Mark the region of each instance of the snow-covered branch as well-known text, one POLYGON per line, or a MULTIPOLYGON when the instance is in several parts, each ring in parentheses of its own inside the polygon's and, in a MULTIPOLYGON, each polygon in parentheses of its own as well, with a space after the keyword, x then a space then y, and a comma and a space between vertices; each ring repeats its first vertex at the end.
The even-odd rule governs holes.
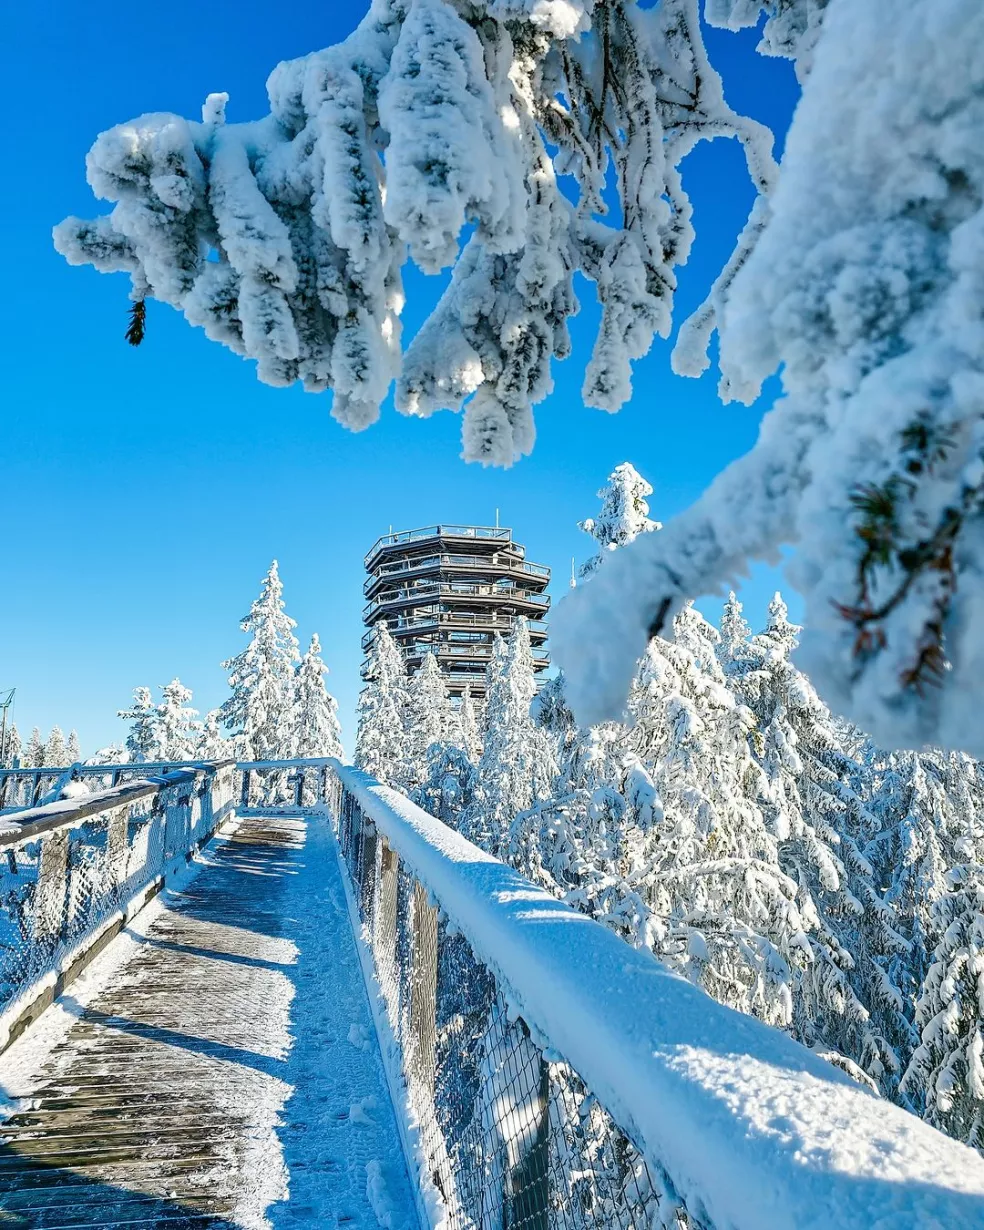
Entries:
MULTIPOLYGON (((945 745, 984 754, 977 709, 984 681, 981 514, 984 509, 984 204, 984 59, 984 9, 972 0, 942 0, 900 8, 889 0, 830 0, 788 141, 780 183, 761 212, 762 231, 710 300, 720 328, 724 396, 751 402, 780 366, 785 395, 766 418, 756 449, 726 470, 693 507, 661 531, 627 547, 557 611, 555 645, 580 716, 593 721, 619 713, 646 636, 664 627, 685 598, 722 588, 754 558, 773 557, 780 543, 798 544, 790 576, 807 601, 801 660, 828 703, 887 746, 945 745)), ((684 334, 678 369, 700 370, 699 346, 715 322, 705 311, 684 334)), ((712 9, 718 19, 740 25, 757 15, 759 4, 723 0, 712 9)))
MULTIPOLYGON (((256 361, 259 379, 278 386, 300 381, 309 391, 333 390, 333 416, 355 430, 371 423, 396 376, 398 409, 411 416, 464 407, 464 455, 487 464, 508 465, 534 445, 533 408, 551 389, 551 361, 569 353, 568 321, 578 308, 572 277, 580 271, 594 282, 603 314, 583 387, 587 403, 614 411, 631 396, 631 364, 670 331, 677 268, 688 256, 694 233, 679 164, 699 141, 729 135, 741 141, 755 188, 768 193, 776 174, 768 130, 730 110, 702 43, 697 0, 666 0, 642 10, 633 0, 374 0, 364 20, 344 43, 275 68, 268 82, 270 114, 257 122, 225 123, 226 95, 209 95, 199 123, 171 114, 148 114, 101 134, 87 157, 88 179, 98 197, 114 202, 111 213, 93 222, 70 218, 55 228, 55 244, 71 263, 130 273, 134 302, 154 297, 174 306, 211 338, 256 361), (427 273, 453 266, 451 286, 400 360, 401 269, 408 253, 427 273)), ((717 2, 711 17, 733 25, 749 16, 729 14, 717 2)))

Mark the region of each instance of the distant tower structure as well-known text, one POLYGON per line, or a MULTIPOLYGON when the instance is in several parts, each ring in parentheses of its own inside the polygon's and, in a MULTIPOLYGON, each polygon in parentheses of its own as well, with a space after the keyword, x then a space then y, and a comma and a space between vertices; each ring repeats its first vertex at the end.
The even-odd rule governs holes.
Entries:
POLYGON ((361 645, 368 651, 376 624, 385 622, 404 653, 411 674, 419 668, 426 653, 435 653, 451 694, 460 698, 466 684, 477 699, 485 696, 485 672, 497 633, 507 637, 517 617, 527 617, 537 673, 549 667, 549 656, 544 646, 548 633, 543 619, 551 602, 545 592, 550 580, 550 568, 525 561, 525 548, 513 540, 510 528, 456 525, 440 525, 389 534, 378 539, 364 559, 368 576, 363 589, 369 601, 362 614, 367 630, 361 645))

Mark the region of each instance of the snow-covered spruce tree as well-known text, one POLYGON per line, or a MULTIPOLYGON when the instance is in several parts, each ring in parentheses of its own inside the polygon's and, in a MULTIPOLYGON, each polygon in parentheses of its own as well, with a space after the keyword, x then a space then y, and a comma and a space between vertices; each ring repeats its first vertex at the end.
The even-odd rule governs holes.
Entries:
POLYGON ((38 727, 34 727, 24 748, 23 757, 23 763, 25 767, 43 767, 45 763, 45 745, 38 727))
POLYGON ((188 705, 193 693, 176 678, 162 689, 162 700, 157 706, 157 737, 160 749, 159 759, 176 762, 192 760, 197 756, 202 738, 202 725, 198 720, 198 711, 188 705))
MULTIPOLYGON (((16 724, 12 723, 7 730, 3 759, 4 767, 14 767, 22 758, 22 741, 16 724)), ((23 758, 26 764, 26 751, 23 758)))
POLYGON ((984 1153, 984 866, 975 862, 954 867, 947 876, 947 891, 936 901, 932 911, 933 930, 939 937, 916 1008, 916 1021, 922 1039, 905 1074, 903 1086, 929 1122, 984 1153))
POLYGON ((51 729, 45 744, 45 758, 48 765, 55 766, 64 766, 69 764, 66 742, 63 732, 60 727, 56 725, 51 729))
POLYGON ((404 754, 407 731, 408 702, 406 665, 402 654, 385 623, 378 623, 367 656, 366 685, 358 699, 358 725, 354 761, 358 767, 384 783, 398 786, 403 785, 404 754))
POLYGON ((231 694, 221 707, 223 723, 234 739, 239 756, 250 760, 283 759, 293 755, 295 730, 294 707, 295 666, 300 657, 297 640, 292 633, 296 622, 286 614, 276 559, 263 580, 260 595, 240 624, 250 638, 246 649, 222 664, 229 673, 231 694))
POLYGON ((412 790, 419 786, 428 778, 431 749, 452 746, 461 746, 461 727, 435 654, 425 653, 420 667, 412 677, 407 687, 406 734, 402 779, 407 789, 412 790))
POLYGON ((223 735, 221 727, 221 710, 213 709, 207 712, 202 728, 200 744, 195 758, 202 760, 224 760, 232 757, 234 753, 233 743, 223 735))
POLYGON ((813 957, 806 932, 810 925, 796 903, 796 884, 780 867, 775 836, 769 829, 762 808, 763 774, 749 746, 755 718, 729 688, 718 658, 719 634, 689 605, 675 617, 673 640, 653 639, 638 672, 629 704, 635 721, 629 745, 650 770, 665 818, 638 852, 636 877, 649 907, 652 944, 659 956, 705 987, 717 999, 776 1024, 791 1024, 794 993, 801 971, 813 957))
POLYGON ((339 757, 343 755, 340 726, 337 715, 337 702, 327 689, 324 679, 329 670, 322 660, 320 640, 317 634, 313 634, 308 649, 297 668, 294 692, 294 717, 295 727, 293 739, 294 755, 301 758, 339 757))
POLYGON ((411 792, 411 798, 426 811, 451 827, 458 828, 464 815, 474 806, 478 779, 476 766, 464 748, 455 742, 433 743, 429 749, 426 765, 426 776, 411 792))
POLYGON ((654 490, 629 462, 624 462, 615 468, 607 482, 597 493, 602 502, 602 509, 596 517, 588 518, 579 523, 579 528, 593 537, 602 549, 579 569, 581 578, 586 579, 595 572, 608 552, 613 551, 633 541, 639 534, 661 529, 661 523, 650 519, 647 498, 654 490))
POLYGON ((517 617, 507 642, 498 637, 487 670, 483 753, 478 769, 478 787, 476 800, 462 824, 470 839, 496 855, 505 856, 508 852, 512 824, 517 815, 550 796, 557 770, 553 740, 531 717, 530 708, 537 689, 527 621, 517 617))
POLYGON ((160 735, 159 716, 157 708, 153 702, 151 689, 143 685, 134 689, 132 705, 128 709, 120 710, 117 716, 131 724, 125 742, 125 747, 129 760, 136 762, 155 762, 166 758, 165 750, 160 735))
POLYGON ((82 758, 78 735, 76 730, 72 729, 69 734, 66 747, 67 764, 75 764, 80 762, 82 758))
POLYGON ((481 756, 482 744, 480 729, 479 715, 476 711, 475 703, 470 686, 466 684, 463 691, 458 711, 458 719, 460 726, 460 736, 461 746, 468 758, 473 764, 477 764, 481 756))
POLYGON ((732 589, 723 607, 720 628, 720 642, 718 648, 718 657, 727 677, 740 679, 745 670, 749 668, 751 658, 748 641, 752 630, 744 617, 742 604, 732 589))
POLYGON ((874 869, 863 850, 877 828, 877 818, 867 807, 863 768, 842 745, 834 721, 806 677, 789 660, 800 630, 789 622, 785 604, 777 593, 770 604, 766 630, 743 642, 739 640, 741 611, 733 600, 723 617, 732 639, 729 674, 741 697, 755 714, 757 727, 752 745, 766 781, 761 800, 771 832, 776 839, 779 865, 797 886, 797 906, 805 923, 812 958, 795 984, 793 1030, 799 1038, 858 1076, 856 1065, 888 1095, 895 1096, 912 1041, 903 992, 896 980, 898 964, 908 958, 910 946, 878 891, 874 869))
MULTIPOLYGON (((895 929, 905 937, 909 948, 903 954, 886 953, 877 963, 885 965, 889 980, 900 992, 907 1029, 897 1049, 903 1072, 920 1040, 914 1021, 914 1008, 926 980, 935 943, 934 910, 947 891, 947 870, 967 859, 966 841, 976 821, 974 811, 956 811, 951 802, 940 762, 946 754, 899 752, 884 757, 874 752, 872 759, 873 788, 870 808, 876 819, 864 850, 895 929)), ((905 1100, 907 1084, 899 1091, 905 1100)))
POLYGON ((578 270, 594 282, 603 313, 582 391, 586 402, 614 411, 630 396, 630 364, 669 331, 677 267, 687 259, 692 240, 691 209, 678 166, 699 141, 729 134, 741 140, 755 188, 768 192, 775 178, 769 131, 730 110, 702 43, 697 0, 666 0, 645 9, 628 0, 532 4, 527 0, 374 0, 357 30, 340 45, 276 67, 267 84, 271 113, 259 122, 225 123, 226 95, 210 94, 198 123, 170 114, 146 115, 101 134, 87 157, 89 183, 114 209, 92 223, 71 217, 55 229, 55 244, 70 262, 129 273, 135 309, 133 341, 142 337, 145 299, 169 302, 210 337, 257 361, 259 378, 277 386, 300 380, 312 392, 333 388, 333 416, 354 429, 373 421, 395 375, 397 408, 413 416, 464 406, 464 452, 471 459, 507 465, 533 447, 532 407, 551 390, 551 360, 570 352, 567 322, 577 309, 572 280, 578 270), (452 282, 400 362, 401 267, 408 254, 427 273, 453 266, 452 282), (620 200, 612 210, 603 196, 610 167, 620 200), (557 173, 569 176, 570 190, 559 190, 557 173))

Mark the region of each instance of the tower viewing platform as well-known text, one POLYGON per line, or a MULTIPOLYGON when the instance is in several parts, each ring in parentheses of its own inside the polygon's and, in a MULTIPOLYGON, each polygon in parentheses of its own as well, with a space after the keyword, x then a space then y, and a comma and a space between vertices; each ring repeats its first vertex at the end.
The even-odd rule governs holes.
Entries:
POLYGON ((389 534, 378 539, 364 559, 368 575, 363 588, 368 601, 362 615, 368 630, 361 644, 367 651, 377 624, 386 623, 403 652, 411 673, 420 667, 427 653, 436 654, 452 696, 460 696, 467 685, 475 697, 485 696, 485 672, 496 634, 508 635, 517 617, 528 619, 536 671, 549 667, 544 617, 551 601, 545 592, 550 580, 550 568, 526 561, 524 546, 514 541, 510 528, 460 525, 438 525, 389 534))

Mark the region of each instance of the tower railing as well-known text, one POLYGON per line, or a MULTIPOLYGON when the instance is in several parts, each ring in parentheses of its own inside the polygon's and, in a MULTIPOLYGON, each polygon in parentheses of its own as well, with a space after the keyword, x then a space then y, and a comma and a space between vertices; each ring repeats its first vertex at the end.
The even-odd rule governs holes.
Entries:
POLYGON ((423 539, 441 537, 490 539, 505 542, 511 542, 511 529, 503 527, 470 526, 454 524, 443 524, 392 533, 379 537, 364 558, 365 566, 368 567, 371 560, 382 548, 409 543, 423 539))
POLYGON ((390 788, 333 761, 326 783, 368 971, 380 987, 379 1022, 384 1052, 395 1058, 394 1087, 406 1110, 407 1157, 415 1158, 430 1219, 453 1230, 748 1230, 890 1225, 895 1230, 984 1226, 984 1159, 901 1109, 881 1100, 782 1033, 718 1004, 607 929, 549 895, 390 788))

